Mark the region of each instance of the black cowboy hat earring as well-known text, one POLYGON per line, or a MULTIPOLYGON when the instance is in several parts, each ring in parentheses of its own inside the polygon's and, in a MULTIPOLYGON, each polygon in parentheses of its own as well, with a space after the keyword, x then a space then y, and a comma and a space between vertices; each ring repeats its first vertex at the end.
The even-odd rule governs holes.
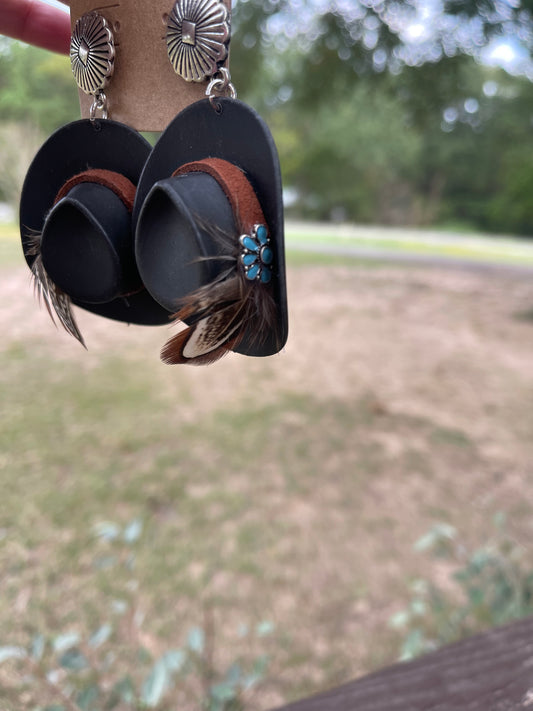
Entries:
POLYGON ((190 105, 178 114, 159 139, 146 163, 138 185, 133 213, 136 261, 143 282, 153 298, 187 328, 171 338, 161 352, 164 362, 200 364, 213 362, 230 350, 253 356, 266 356, 278 352, 286 343, 288 327, 285 272, 281 178, 277 151, 268 127, 256 112, 238 100, 227 68, 223 65, 227 57, 230 31, 226 7, 220 0, 177 0, 168 16, 166 42, 170 63, 183 80, 205 82, 207 98, 190 105))
POLYGON ((68 332, 84 344, 71 309, 72 303, 97 314, 122 321, 140 324, 161 324, 168 321, 168 312, 155 301, 144 288, 135 262, 132 229, 132 212, 138 179, 151 150, 149 143, 137 132, 125 125, 108 119, 108 103, 104 90, 114 71, 114 43, 111 29, 103 16, 91 11, 77 21, 72 35, 70 54, 72 69, 79 87, 94 97, 89 118, 71 123, 59 129, 45 142, 31 163, 22 190, 20 209, 21 238, 25 257, 34 277, 37 292, 43 299, 52 318, 56 317, 68 332))

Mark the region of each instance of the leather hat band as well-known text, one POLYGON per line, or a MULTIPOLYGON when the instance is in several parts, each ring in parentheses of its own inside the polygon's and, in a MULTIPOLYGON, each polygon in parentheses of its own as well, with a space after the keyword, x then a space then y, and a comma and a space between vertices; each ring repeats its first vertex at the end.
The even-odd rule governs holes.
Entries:
POLYGON ((59 190, 54 201, 54 205, 60 200, 67 195, 70 190, 77 185, 83 183, 96 183, 114 192, 123 203, 129 212, 132 212, 136 189, 135 185, 127 178, 123 175, 113 171, 102 169, 92 169, 80 173, 68 179, 59 190))
POLYGON ((178 176, 193 172, 204 172, 215 178, 223 190, 231 205, 240 232, 249 233, 256 224, 267 224, 257 197, 244 172, 232 163, 219 158, 207 158, 202 160, 186 163, 174 172, 172 176, 178 176))

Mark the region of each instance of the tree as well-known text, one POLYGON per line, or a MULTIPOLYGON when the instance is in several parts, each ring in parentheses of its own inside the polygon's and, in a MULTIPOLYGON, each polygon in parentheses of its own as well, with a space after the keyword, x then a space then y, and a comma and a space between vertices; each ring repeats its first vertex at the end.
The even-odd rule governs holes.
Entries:
POLYGON ((266 113, 279 144, 285 181, 297 190, 301 212, 326 219, 332 212, 365 221, 402 220, 424 224, 441 220, 466 222, 483 229, 525 229, 524 220, 505 218, 506 209, 513 204, 513 215, 527 214, 529 208, 518 209, 516 203, 526 200, 530 174, 523 158, 531 144, 530 111, 523 106, 522 118, 512 119, 517 106, 513 91, 524 98, 530 83, 480 65, 483 50, 497 38, 521 44, 528 52, 533 45, 531 3, 504 3, 494 0, 473 0, 426 3, 422 0, 365 2, 364 0, 315 2, 314 12, 304 12, 309 6, 270 3, 264 12, 260 2, 237 2, 235 17, 247 10, 247 38, 232 53, 232 69, 249 66, 252 53, 255 80, 245 85, 244 96, 266 113), (503 125, 509 122, 522 151, 511 152, 503 125), (490 86, 497 83, 498 93, 490 95, 490 86), (522 167, 517 173, 512 170, 516 160, 522 167))
POLYGON ((79 106, 76 85, 73 81, 68 58, 5 39, 0 54, 0 121, 24 121, 37 127, 46 135, 61 125, 79 117, 79 106))
POLYGON ((414 203, 413 190, 415 174, 413 167, 417 164, 422 146, 418 134, 407 125, 405 113, 400 110, 397 103, 383 91, 376 92, 369 81, 360 81, 349 95, 338 98, 332 103, 324 103, 313 112, 303 115, 289 110, 277 113, 278 120, 285 115, 285 120, 281 125, 275 120, 272 126, 283 157, 285 183, 296 186, 300 198, 299 209, 316 219, 327 220, 333 217, 363 222, 406 223, 413 221, 412 207, 414 203))

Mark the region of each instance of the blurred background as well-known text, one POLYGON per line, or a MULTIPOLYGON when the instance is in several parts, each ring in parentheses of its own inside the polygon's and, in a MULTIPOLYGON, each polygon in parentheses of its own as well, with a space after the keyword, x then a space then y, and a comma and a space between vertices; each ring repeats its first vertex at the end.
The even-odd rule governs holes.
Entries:
POLYGON ((0 39, 0 279, 2 340, 0 346, 0 696, 2 708, 57 711, 149 708, 221 711, 271 708, 483 629, 533 613, 533 371, 533 250, 531 221, 533 185, 533 18, 530 0, 238 0, 232 18, 231 73, 240 97, 261 112, 276 138, 284 178, 290 315, 289 342, 281 354, 264 360, 231 355, 209 368, 164 367, 157 357, 170 329, 129 327, 76 310, 88 352, 55 327, 34 299, 18 236, 17 207, 24 174, 36 150, 54 129, 80 116, 69 60, 7 39, 0 39))
MULTIPOLYGON (((528 5, 515 0, 374 2, 314 0, 241 0, 233 10, 232 73, 240 97, 262 112, 275 134, 282 163, 289 215, 297 218, 397 225, 440 225, 495 232, 530 234, 528 198, 533 187, 533 169, 530 164, 533 65, 529 53, 533 36, 528 5)), ((2 164, 0 198, 15 206, 27 159, 26 153, 7 156, 15 136, 31 151, 55 128, 78 117, 76 93, 67 59, 4 40, 0 57, 1 95, 0 100, 2 164)))

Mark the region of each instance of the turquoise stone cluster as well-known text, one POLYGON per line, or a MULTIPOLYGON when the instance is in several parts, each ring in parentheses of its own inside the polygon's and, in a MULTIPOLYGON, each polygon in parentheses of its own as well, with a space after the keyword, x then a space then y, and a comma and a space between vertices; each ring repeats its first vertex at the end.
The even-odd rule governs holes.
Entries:
POLYGON ((257 280, 264 284, 270 283, 272 276, 272 265, 274 257, 273 251, 270 245, 270 240, 267 226, 263 224, 255 224, 251 234, 241 235, 239 239, 242 250, 240 258, 244 269, 246 279, 253 281, 257 280))

